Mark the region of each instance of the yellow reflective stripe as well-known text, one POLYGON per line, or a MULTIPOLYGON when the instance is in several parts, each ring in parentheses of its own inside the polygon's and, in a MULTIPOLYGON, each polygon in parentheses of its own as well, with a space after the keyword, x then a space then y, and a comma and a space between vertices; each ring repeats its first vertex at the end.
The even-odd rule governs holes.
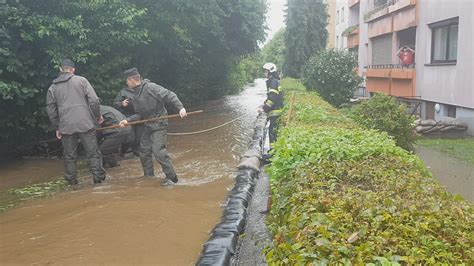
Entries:
POLYGON ((277 94, 281 93, 277 90, 275 89, 270 89, 269 92, 273 92, 277 94))
POLYGON ((275 109, 277 110, 273 110, 268 113, 268 116, 277 116, 281 114, 282 113, 282 109, 275 109))
POLYGON ((265 102, 265 106, 266 105, 270 107, 271 107, 275 104, 272 100, 268 100, 265 102))

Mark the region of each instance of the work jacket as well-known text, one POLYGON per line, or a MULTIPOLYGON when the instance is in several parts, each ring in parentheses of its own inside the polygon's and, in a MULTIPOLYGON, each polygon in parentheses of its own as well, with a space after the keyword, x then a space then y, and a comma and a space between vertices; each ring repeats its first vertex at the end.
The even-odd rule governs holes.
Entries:
POLYGON ((97 119, 100 115, 99 100, 92 86, 86 78, 65 72, 61 72, 48 89, 46 100, 47 113, 54 128, 62 134, 69 135, 86 132, 97 127, 97 119))
POLYGON ((130 88, 123 88, 118 94, 114 100, 113 105, 113 107, 120 111, 123 114, 127 117, 129 117, 136 113, 135 112, 133 105, 132 99, 135 93, 135 90, 130 88), (126 100, 124 99, 129 99, 129 103, 127 107, 122 106, 122 101, 126 100))
MULTIPOLYGON (((161 86, 147 80, 143 80, 141 84, 135 89, 135 93, 132 99, 133 105, 136 113, 133 115, 127 118, 128 123, 139 120, 155 118, 168 115, 168 113, 165 107, 165 103, 175 107, 178 111, 184 107, 182 103, 174 92, 168 90, 161 86)), ((159 121, 146 122, 145 125, 155 130, 166 128, 168 119, 158 120, 159 121)))
POLYGON ((264 112, 268 114, 268 117, 278 116, 281 114, 283 106, 283 94, 280 90, 279 85, 279 80, 275 77, 271 76, 266 82, 267 88, 267 97, 265 101, 264 100, 263 108, 264 112))
MULTIPOLYGON (((106 127, 116 125, 118 125, 120 121, 124 120, 126 119, 124 115, 120 112, 114 108, 109 106, 100 105, 100 111, 104 121, 101 125, 102 127, 106 127)), ((109 129, 101 131, 101 135, 122 134, 129 133, 130 129, 129 127, 124 127, 126 128, 121 128, 109 129)))

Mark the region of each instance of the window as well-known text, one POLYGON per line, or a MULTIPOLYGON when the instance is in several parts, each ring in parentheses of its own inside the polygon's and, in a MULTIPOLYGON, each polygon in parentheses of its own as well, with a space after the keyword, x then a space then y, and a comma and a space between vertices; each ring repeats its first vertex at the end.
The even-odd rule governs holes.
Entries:
POLYGON ((339 11, 337 11, 336 20, 336 24, 340 23, 339 22, 339 11))
POLYGON ((339 36, 336 36, 336 49, 340 48, 338 47, 339 45, 339 36))
POLYGON ((459 18, 451 19, 435 23, 429 25, 432 31, 431 61, 431 63, 455 63, 457 60, 458 32, 459 22, 459 18))
POLYGON ((341 12, 341 22, 345 21, 344 20, 344 7, 342 7, 341 12))
POLYGON ((386 5, 387 4, 387 0, 375 0, 374 2, 374 6, 375 8, 386 5))
POLYGON ((392 62, 392 34, 386 34, 381 36, 380 36, 370 39, 372 43, 372 65, 382 65, 391 64, 392 62))

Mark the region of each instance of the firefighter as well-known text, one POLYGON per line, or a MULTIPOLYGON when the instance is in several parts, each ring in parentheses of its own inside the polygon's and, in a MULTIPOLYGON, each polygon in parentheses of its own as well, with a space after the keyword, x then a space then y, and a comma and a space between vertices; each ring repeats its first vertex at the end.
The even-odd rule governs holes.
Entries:
POLYGON ((265 112, 267 115, 267 120, 269 123, 269 130, 268 128, 270 148, 277 138, 277 123, 282 111, 283 105, 283 94, 280 90, 280 83, 279 76, 277 72, 277 68, 275 64, 271 63, 266 63, 263 67, 266 81, 267 93, 267 97, 262 106, 259 107, 259 112, 265 112))

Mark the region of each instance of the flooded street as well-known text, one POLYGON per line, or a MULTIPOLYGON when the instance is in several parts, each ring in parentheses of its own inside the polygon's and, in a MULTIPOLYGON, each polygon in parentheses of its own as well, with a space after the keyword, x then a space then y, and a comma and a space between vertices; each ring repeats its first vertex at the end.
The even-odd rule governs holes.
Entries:
MULTIPOLYGON (((185 120, 170 120, 169 132, 182 133, 198 131, 214 127, 241 116, 236 122, 209 132, 191 135, 168 137, 168 150, 180 179, 179 184, 171 189, 161 187, 157 179, 163 177, 160 167, 155 161, 157 178, 145 178, 138 158, 130 157, 122 161, 120 166, 107 171, 109 178, 105 185, 93 186, 88 170, 82 166, 80 184, 77 189, 57 194, 52 197, 28 202, 15 209, 11 209, 0 215, 0 265, 21 264, 56 264, 61 265, 84 264, 115 264, 130 265, 143 264, 166 265, 192 265, 197 260, 202 245, 208 237, 208 233, 219 220, 222 211, 220 206, 227 195, 227 190, 233 183, 233 177, 239 157, 246 149, 257 113, 256 108, 265 98, 265 83, 258 79, 254 86, 246 88, 242 93, 193 108, 205 110, 203 114, 192 116, 185 120)), ((1 167, 0 172, 1 190, 50 180, 62 175, 62 161, 34 160, 1 167)))

